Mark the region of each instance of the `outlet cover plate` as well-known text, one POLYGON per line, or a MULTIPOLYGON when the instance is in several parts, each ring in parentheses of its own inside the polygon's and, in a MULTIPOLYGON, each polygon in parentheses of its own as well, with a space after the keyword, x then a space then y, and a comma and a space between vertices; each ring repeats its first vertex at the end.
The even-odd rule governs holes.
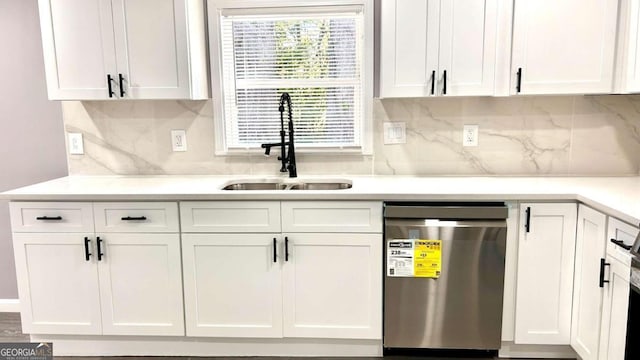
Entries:
POLYGON ((462 143, 463 141, 463 146, 468 147, 473 147, 478 146, 478 138, 479 126, 477 125, 464 125, 463 128, 463 136, 462 143))
POLYGON ((83 141, 83 137, 82 133, 68 133, 68 148, 69 154, 74 155, 80 155, 84 154, 83 141))
POLYGON ((186 132, 185 130, 171 130, 171 136, 172 150, 175 152, 183 152, 187 151, 187 147, 186 132))
POLYGON ((384 122, 383 127, 384 125, 384 144, 406 144, 406 122, 384 122))

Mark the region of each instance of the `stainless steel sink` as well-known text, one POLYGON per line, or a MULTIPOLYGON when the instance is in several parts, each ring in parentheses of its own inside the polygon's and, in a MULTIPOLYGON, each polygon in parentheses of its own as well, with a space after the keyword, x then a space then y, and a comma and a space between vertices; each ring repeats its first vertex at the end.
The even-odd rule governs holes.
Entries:
POLYGON ((281 180, 240 180, 227 183, 221 190, 245 190, 243 191, 260 190, 264 191, 281 190, 339 190, 352 188, 352 182, 347 180, 299 180, 301 181, 286 179, 281 180))
POLYGON ((290 190, 337 190, 348 189, 352 188, 352 184, 348 182, 304 182, 302 183, 295 184, 290 187, 290 190))

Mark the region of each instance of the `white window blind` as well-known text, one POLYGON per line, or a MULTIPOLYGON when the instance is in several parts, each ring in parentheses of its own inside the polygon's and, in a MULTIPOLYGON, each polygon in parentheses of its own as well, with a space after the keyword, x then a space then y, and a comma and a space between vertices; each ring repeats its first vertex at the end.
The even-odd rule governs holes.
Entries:
MULTIPOLYGON (((345 148, 360 148, 362 143, 363 95, 363 70, 362 61, 364 34, 364 21, 362 9, 351 7, 336 7, 329 11, 325 8, 319 8, 314 11, 307 8, 265 9, 263 13, 257 8, 249 14, 245 12, 225 12, 221 14, 222 67, 225 140, 227 149, 243 149, 259 147, 262 143, 279 142, 280 118, 278 108, 281 92, 288 92, 292 100, 296 147, 345 148)), ((288 116, 285 111, 285 130, 288 116)))

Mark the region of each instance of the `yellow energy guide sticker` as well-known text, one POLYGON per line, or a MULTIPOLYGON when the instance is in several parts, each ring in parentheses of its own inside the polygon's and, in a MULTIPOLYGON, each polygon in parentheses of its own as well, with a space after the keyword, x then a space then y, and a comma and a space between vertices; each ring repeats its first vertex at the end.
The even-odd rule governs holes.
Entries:
POLYGON ((415 240, 414 255, 414 277, 439 278, 441 273, 442 255, 442 240, 415 240))

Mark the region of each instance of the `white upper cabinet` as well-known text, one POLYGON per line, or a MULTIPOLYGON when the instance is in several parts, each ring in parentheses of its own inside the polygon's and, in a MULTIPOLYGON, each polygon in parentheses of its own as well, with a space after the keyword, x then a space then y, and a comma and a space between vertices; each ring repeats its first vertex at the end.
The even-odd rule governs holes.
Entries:
POLYGON ((512 79, 511 94, 574 94, 609 93, 613 91, 614 56, 618 10, 618 0, 515 0, 511 75, 512 79))
POLYGON ((382 0, 381 7, 380 66, 380 97, 417 97, 443 95, 493 95, 494 87, 496 52, 496 39, 498 0, 446 0, 382 0))
POLYGON ((40 0, 39 5, 42 34, 43 50, 45 55, 45 66, 49 97, 53 100, 78 99, 108 99, 108 86, 107 75, 112 76, 117 73, 114 42, 111 2, 102 0, 67 0, 63 1, 49 0, 40 0))
POLYGON ((204 16, 204 5, 202 0, 40 0, 39 4, 49 99, 56 100, 152 99, 203 99, 208 97, 208 89, 204 16))
POLYGON ((621 0, 620 5, 620 12, 618 30, 618 46, 616 64, 616 93, 640 93, 640 0, 621 0))

